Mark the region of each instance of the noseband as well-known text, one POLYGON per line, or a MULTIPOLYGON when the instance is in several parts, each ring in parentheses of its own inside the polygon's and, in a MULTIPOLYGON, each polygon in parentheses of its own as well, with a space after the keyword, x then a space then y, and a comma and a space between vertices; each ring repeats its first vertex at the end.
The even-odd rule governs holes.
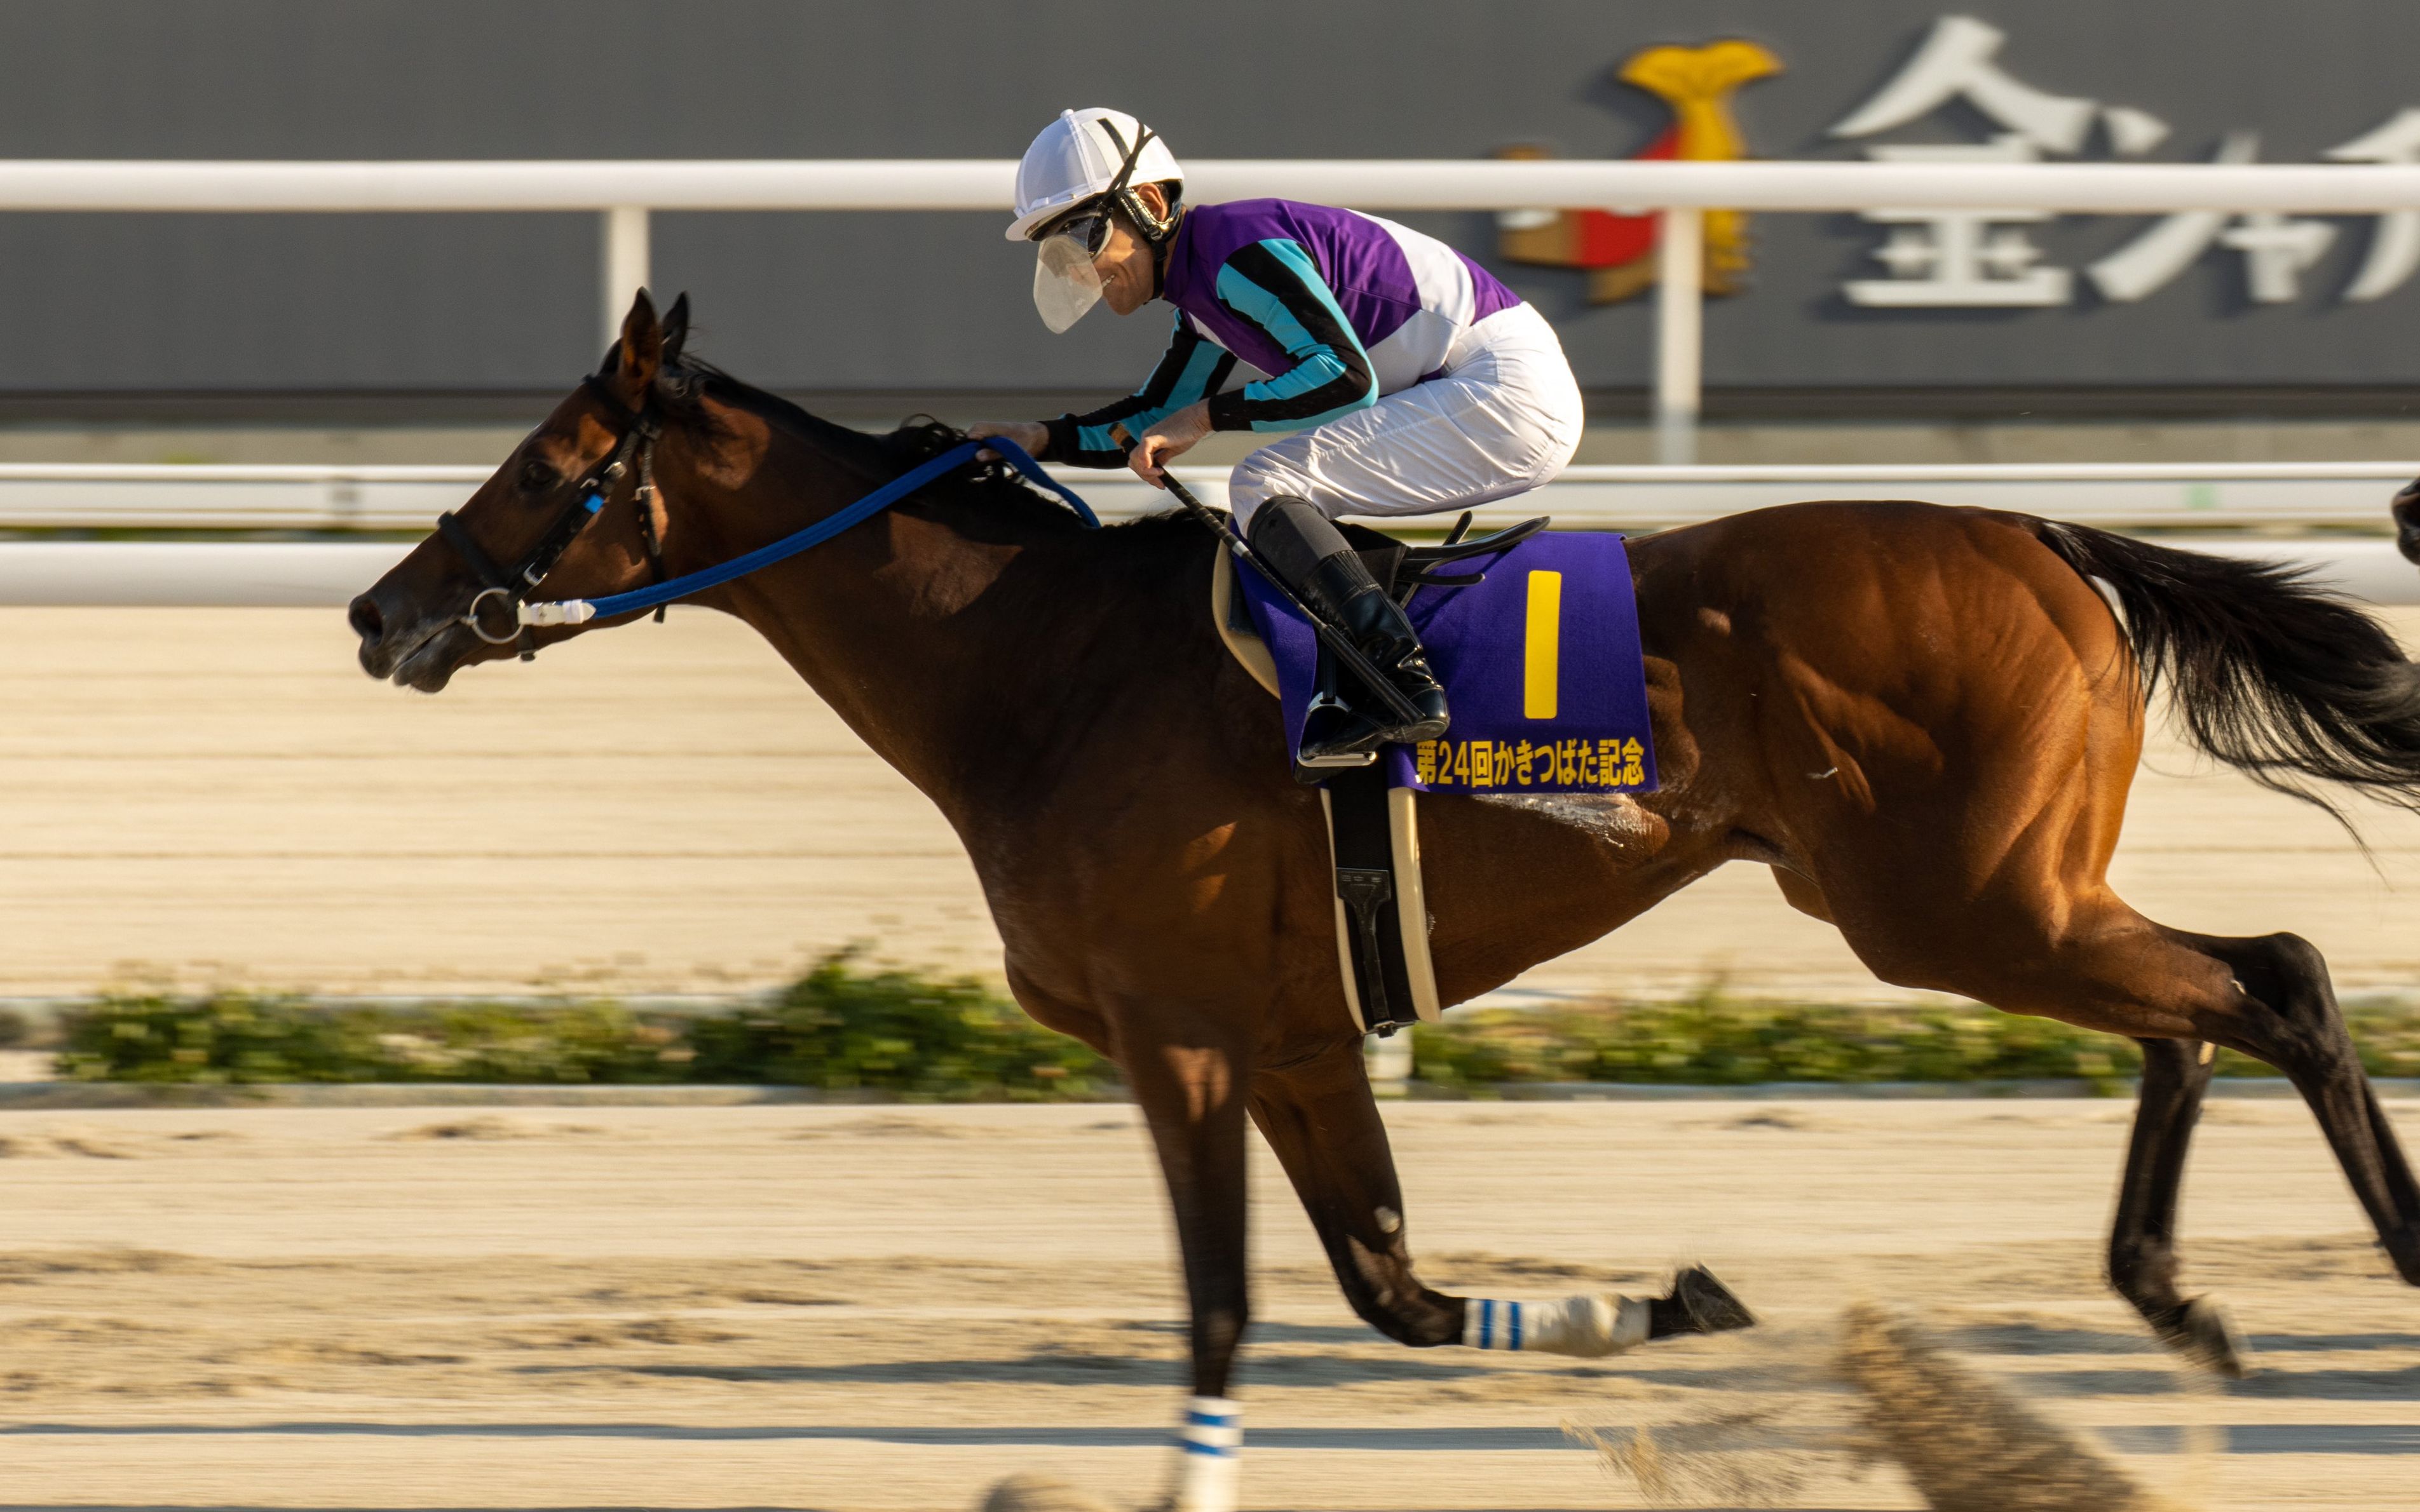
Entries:
POLYGON ((640 531, 655 583, 666 581, 660 541, 654 520, 653 453, 662 428, 652 390, 642 409, 633 412, 618 402, 595 375, 582 380, 594 397, 618 412, 625 430, 609 455, 574 486, 571 500, 510 572, 500 567, 451 510, 440 515, 438 532, 456 549, 483 585, 457 620, 481 640, 491 645, 517 644, 521 661, 534 660, 536 648, 532 628, 521 621, 520 607, 604 506, 630 467, 635 453, 637 483, 634 498, 640 531), (482 622, 482 610, 491 601, 500 614, 504 633, 492 633, 482 622))

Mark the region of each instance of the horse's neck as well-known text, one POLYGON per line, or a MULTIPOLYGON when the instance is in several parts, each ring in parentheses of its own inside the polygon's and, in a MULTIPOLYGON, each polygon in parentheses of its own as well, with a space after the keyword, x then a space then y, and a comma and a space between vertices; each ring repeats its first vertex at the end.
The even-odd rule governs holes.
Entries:
MULTIPOLYGON (((948 511, 900 510, 887 513, 826 545, 730 586, 722 605, 754 626, 871 748, 934 799, 962 830, 984 821, 986 807, 1016 785, 1000 779, 1032 759, 1038 727, 1088 705, 1083 687, 1096 671, 1059 610, 1109 590, 1060 536, 1021 532, 989 521, 979 535, 954 526, 948 511)), ((817 517, 844 504, 875 484, 825 468, 793 471, 817 517)), ((762 540, 735 538, 711 548, 725 557, 762 540)), ((741 501, 740 517, 776 518, 775 510, 741 501)))

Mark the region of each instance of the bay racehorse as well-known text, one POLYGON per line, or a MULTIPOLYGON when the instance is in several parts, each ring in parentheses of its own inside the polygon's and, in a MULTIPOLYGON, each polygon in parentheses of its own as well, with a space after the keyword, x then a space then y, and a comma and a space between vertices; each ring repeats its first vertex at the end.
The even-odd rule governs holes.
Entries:
MULTIPOLYGON (((1543 811, 1455 795, 1423 795, 1423 872, 1442 998, 1461 1002, 1604 934, 1726 862, 1769 866, 1789 903, 1834 925, 1878 978, 2138 1040, 2146 1065, 2108 1257, 2109 1277, 2163 1339, 2231 1370, 2240 1364, 2220 1311, 2180 1291, 2174 1221, 2185 1150, 2210 1080, 2211 1046, 2237 1049, 2280 1070, 2304 1096, 2397 1271, 2420 1285, 2420 1191, 2364 1073, 2318 950, 2290 933, 2242 938, 2188 933, 2138 915, 2106 883, 2154 682, 2164 680, 2195 745, 2274 787, 2337 782, 2409 805, 2420 781, 2420 676, 2373 619, 2273 565, 2217 559, 2019 515, 1907 502, 1807 502, 1650 535, 1631 545, 1662 790, 1543 811)), ((1395 1169, 1339 980, 1328 858, 1317 795, 1290 777, 1277 703, 1227 655, 1207 612, 1216 538, 1183 516, 1092 530, 1000 470, 968 467, 814 550, 697 597, 755 627, 854 731, 940 808, 967 847, 1004 943, 1007 983, 1034 1019, 1086 1041, 1124 1068, 1165 1168, 1190 1302, 1192 1391, 1223 1398, 1247 1319, 1245 1122, 1256 1124, 1293 1180, 1357 1313, 1411 1346, 1471 1342, 1477 1302, 1432 1290, 1415 1273, 1395 1169)), ((593 597, 721 563, 827 516, 960 439, 938 424, 861 435, 682 357, 685 307, 664 323, 642 295, 600 371, 564 399, 458 513, 350 607, 366 671, 432 694, 465 666, 511 655, 466 624, 494 567, 535 553, 601 464, 644 432, 653 492, 626 476, 545 576, 543 598, 593 597)), ((1668 1306, 1645 1333, 1686 1331, 1692 1318, 1668 1306)), ((539 645, 634 617, 534 632, 539 645)))

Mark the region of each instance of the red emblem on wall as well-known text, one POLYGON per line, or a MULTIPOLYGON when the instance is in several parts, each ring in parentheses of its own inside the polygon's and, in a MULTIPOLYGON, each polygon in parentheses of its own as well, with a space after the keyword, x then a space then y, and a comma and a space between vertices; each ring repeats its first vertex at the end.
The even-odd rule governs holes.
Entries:
MULTIPOLYGON (((1733 161, 1746 156, 1745 139, 1730 108, 1731 98, 1745 84, 1783 71, 1779 58, 1756 42, 1725 39, 1701 47, 1656 46, 1639 52, 1616 69, 1616 79, 1657 96, 1671 108, 1673 122, 1631 160, 1733 161)), ((1601 208, 1510 211, 1499 216, 1499 255, 1511 262, 1588 270, 1590 302, 1615 302, 1636 296, 1656 281, 1657 218, 1652 214, 1624 214, 1601 208)), ((1741 288, 1750 266, 1745 216, 1736 210, 1710 210, 1705 216, 1705 292, 1729 295, 1741 288)), ((1538 146, 1503 149, 1498 157, 1534 161, 1553 155, 1538 146)))

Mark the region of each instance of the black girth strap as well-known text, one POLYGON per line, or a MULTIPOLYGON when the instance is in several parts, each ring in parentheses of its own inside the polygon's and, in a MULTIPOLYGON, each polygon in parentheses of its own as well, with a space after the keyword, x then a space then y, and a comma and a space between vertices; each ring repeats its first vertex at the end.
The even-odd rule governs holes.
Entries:
POLYGON ((1389 778, 1384 762, 1365 767, 1326 774, 1337 894, 1347 911, 1353 976, 1366 1028, 1384 1037, 1419 1021, 1405 956, 1388 799, 1389 778))

